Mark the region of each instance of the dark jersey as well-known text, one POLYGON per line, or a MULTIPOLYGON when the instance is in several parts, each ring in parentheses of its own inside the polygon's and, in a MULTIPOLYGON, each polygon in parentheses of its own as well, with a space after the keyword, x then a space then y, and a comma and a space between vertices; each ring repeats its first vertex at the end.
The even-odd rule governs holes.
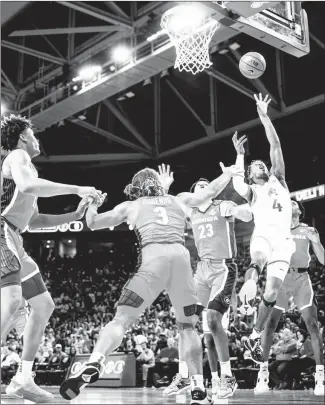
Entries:
POLYGON ((234 221, 232 217, 227 218, 227 201, 214 201, 206 211, 202 212, 197 208, 193 208, 190 218, 195 242, 200 259, 211 259, 219 260, 237 257, 236 244, 234 228, 234 221))
POLYGON ((184 243, 185 214, 175 197, 168 195, 164 196, 150 197, 142 197, 137 200, 137 204, 139 204, 139 211, 134 228, 137 234, 140 244, 140 248, 150 243, 184 243))
POLYGON ((309 253, 310 247, 310 241, 308 237, 308 232, 309 228, 306 224, 300 223, 295 229, 291 229, 291 233, 293 240, 295 243, 295 251, 291 258, 290 266, 298 268, 308 268, 311 258, 309 253))

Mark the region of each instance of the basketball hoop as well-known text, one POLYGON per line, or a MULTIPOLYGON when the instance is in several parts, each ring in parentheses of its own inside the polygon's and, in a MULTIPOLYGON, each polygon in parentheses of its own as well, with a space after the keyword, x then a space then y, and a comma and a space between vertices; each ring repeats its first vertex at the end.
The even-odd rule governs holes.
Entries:
POLYGON ((219 22, 210 17, 207 17, 200 6, 195 4, 188 4, 175 7, 164 13, 161 20, 161 26, 163 30, 169 37, 176 50, 176 59, 174 67, 179 69, 179 71, 184 71, 190 72, 195 75, 212 65, 209 56, 209 44, 215 32, 221 24, 219 22))

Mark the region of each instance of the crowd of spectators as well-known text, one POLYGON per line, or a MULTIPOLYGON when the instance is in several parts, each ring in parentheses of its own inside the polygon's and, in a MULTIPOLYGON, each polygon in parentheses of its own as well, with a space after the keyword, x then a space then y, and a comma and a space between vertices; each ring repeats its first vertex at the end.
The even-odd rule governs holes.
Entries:
MULTIPOLYGON (((114 311, 122 288, 136 267, 137 254, 132 244, 125 243, 114 246, 107 250, 83 253, 78 253, 73 257, 61 257, 51 252, 44 257, 37 259, 47 286, 56 304, 56 308, 46 329, 37 357, 37 364, 50 364, 53 360, 61 362, 63 357, 70 359, 76 354, 87 354, 92 352, 102 327, 113 318, 114 311)), ((175 320, 175 315, 167 294, 163 292, 150 308, 146 309, 135 324, 126 332, 123 342, 118 351, 133 352, 137 359, 140 385, 159 386, 167 385, 177 371, 179 357, 177 348, 179 336, 175 320)), ((275 373, 274 384, 279 389, 286 385, 297 387, 300 383, 301 372, 313 364, 313 355, 304 323, 293 302, 288 312, 282 316, 276 332, 270 358, 270 369, 275 373), (283 354, 283 346, 291 348, 283 354), (294 370, 289 366, 292 361, 295 365, 294 370)), ((252 328, 255 315, 246 318, 238 312, 232 312, 230 325, 228 330, 230 355, 232 359, 232 368, 238 372, 237 378, 240 382, 240 370, 256 370, 244 347, 244 342, 252 328)), ((6 343, 2 345, 1 355, 2 365, 2 381, 6 380, 5 376, 8 370, 18 363, 22 343, 13 330, 9 335, 6 343)), ((324 304, 325 293, 323 272, 313 259, 310 274, 318 301, 324 304)), ((244 281, 244 274, 250 260, 248 246, 240 246, 238 256, 239 276, 236 288, 238 293, 244 281)), ((205 376, 207 384, 211 378, 201 325, 199 321, 196 327, 202 339, 205 376)), ((261 276, 256 303, 257 308, 261 298, 266 279, 261 276)), ((324 311, 319 309, 319 321, 323 333, 324 311)), ((244 388, 250 385, 246 373, 244 388)), ((197 260, 194 256, 192 263, 194 269, 197 260)))

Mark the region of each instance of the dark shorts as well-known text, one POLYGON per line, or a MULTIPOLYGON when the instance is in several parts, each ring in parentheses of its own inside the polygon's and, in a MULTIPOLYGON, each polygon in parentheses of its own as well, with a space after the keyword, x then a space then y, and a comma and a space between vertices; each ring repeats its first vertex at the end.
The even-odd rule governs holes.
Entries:
POLYGON ((18 231, 14 231, 6 222, 1 219, 1 288, 12 285, 22 285, 22 295, 27 300, 48 291, 43 281, 37 265, 33 259, 25 252, 23 245, 23 240, 18 231))
POLYGON ((207 259, 199 262, 197 266, 197 270, 194 279, 195 282, 197 295, 200 303, 205 307, 210 309, 214 309, 223 314, 228 310, 231 300, 237 277, 237 265, 231 260, 227 261, 227 265, 224 261, 215 261, 207 259))
POLYGON ((136 317, 140 316, 144 309, 151 305, 164 289, 169 295, 173 307, 175 311, 176 320, 182 323, 186 323, 190 322, 190 318, 193 314, 189 308, 196 306, 198 300, 196 295, 195 288, 190 261, 190 255, 188 250, 181 244, 151 244, 144 247, 139 257, 138 270, 136 274, 126 283, 122 292, 118 305, 124 305, 126 311, 136 317))

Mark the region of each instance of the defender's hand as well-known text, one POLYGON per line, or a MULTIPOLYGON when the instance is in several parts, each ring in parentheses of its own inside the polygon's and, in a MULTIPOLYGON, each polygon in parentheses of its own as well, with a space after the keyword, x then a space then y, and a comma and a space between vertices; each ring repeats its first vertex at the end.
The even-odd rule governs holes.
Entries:
POLYGON ((244 144, 247 140, 247 139, 246 135, 243 135, 238 141, 237 136, 238 132, 236 131, 232 138, 232 141, 235 149, 237 153, 237 155, 244 154, 245 154, 244 144))
POLYGON ((170 166, 168 165, 163 164, 159 166, 158 165, 159 175, 159 179, 162 186, 165 190, 168 190, 173 182, 174 182, 173 172, 170 172, 170 166))
POLYGON ((236 176, 240 176, 243 177, 244 175, 243 169, 238 166, 233 165, 229 167, 225 167, 223 163, 221 162, 220 161, 220 166, 223 172, 223 173, 228 174, 232 177, 236 176))
POLYGON ((270 97, 269 99, 269 95, 266 95, 264 99, 264 101, 261 93, 259 93, 259 95, 254 94, 254 97, 256 101, 258 114, 261 115, 267 115, 268 106, 271 101, 272 101, 270 97))
POLYGON ((78 190, 77 194, 82 198, 87 197, 91 197, 95 199, 99 198, 102 196, 102 192, 94 187, 90 187, 82 186, 84 187, 79 187, 78 190))
POLYGON ((79 204, 75 212, 76 214, 77 219, 79 219, 83 218, 84 215, 91 202, 91 199, 88 197, 84 197, 79 203, 79 204))
POLYGON ((96 206, 97 208, 101 206, 104 202, 106 198, 107 194, 108 193, 106 193, 102 194, 97 198, 93 198, 89 197, 90 201, 91 200, 90 204, 96 206))

